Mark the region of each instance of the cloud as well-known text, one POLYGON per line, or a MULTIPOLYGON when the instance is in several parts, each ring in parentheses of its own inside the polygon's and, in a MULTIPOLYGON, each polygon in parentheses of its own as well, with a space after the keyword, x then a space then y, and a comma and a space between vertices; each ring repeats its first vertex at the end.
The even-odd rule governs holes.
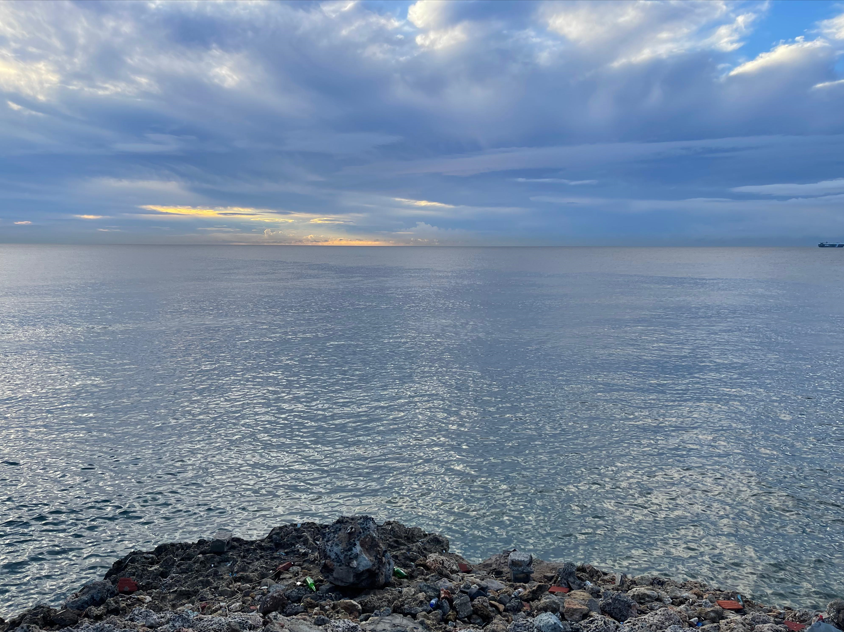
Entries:
POLYGON ((731 190, 735 192, 761 195, 807 197, 828 195, 835 193, 844 193, 844 178, 804 184, 784 184, 750 185, 734 187, 731 190))
POLYGON ((555 183, 564 184, 572 186, 588 185, 597 184, 598 180, 571 180, 556 178, 514 178, 515 181, 523 183, 555 183))
POLYGON ((844 79, 840 79, 842 80, 828 81, 819 83, 814 85, 812 89, 824 89, 833 87, 844 86, 844 79))
POLYGON ((830 59, 834 52, 829 43, 822 39, 805 41, 803 37, 797 37, 793 43, 782 43, 769 52, 760 54, 756 58, 737 67, 730 72, 730 76, 745 74, 755 74, 766 71, 781 70, 785 68, 798 68, 814 62, 830 59))
MULTIPOLYGON (((765 2, 416 2, 409 4, 361 1, 329 3, 0 3, 0 170, 0 219, 8 224, 22 215, 33 222, 31 239, 75 240, 82 231, 72 216, 102 216, 127 240, 197 243, 265 243, 264 227, 299 243, 342 241, 410 243, 410 238, 472 243, 527 243, 533 238, 606 234, 612 213, 663 214, 662 221, 635 227, 643 234, 657 234, 677 225, 696 208, 709 209, 713 234, 732 235, 726 207, 749 216, 747 194, 770 197, 774 194, 738 190, 750 183, 820 183, 839 179, 844 139, 844 93, 838 60, 844 48, 841 16, 815 24, 800 11, 765 2), (784 39, 765 51, 758 46, 771 30, 784 39), (569 211, 580 223, 566 223, 569 211)), ((824 197, 804 189, 793 194, 804 202, 777 209, 805 209, 835 226, 834 209, 804 200, 824 197)), ((761 228, 768 222, 758 199, 752 211, 761 228)))
POLYGON ((30 225, 33 223, 30 221, 14 221, 16 222, 12 222, 16 225, 30 225))
POLYGON ((819 29, 826 37, 836 40, 844 40, 844 12, 836 17, 820 22, 819 29))
POLYGON ((765 4, 756 4, 752 10, 736 13, 733 8, 741 6, 719 1, 705 2, 575 2, 546 3, 539 9, 550 30, 562 36, 569 42, 616 66, 684 54, 696 50, 732 51, 742 46, 741 37, 748 33, 751 25, 765 10, 765 4))
MULTIPOLYGON (((353 224, 356 215, 335 216, 317 215, 309 213, 278 211, 266 209, 239 207, 219 207, 211 208, 187 206, 176 206, 144 205, 139 208, 156 212, 164 216, 237 221, 235 222, 255 221, 271 223, 292 224, 308 223, 313 224, 353 224)), ((150 217, 162 217, 160 216, 146 216, 150 217)))
POLYGON ((402 203, 403 204, 420 207, 449 208, 456 208, 452 205, 442 203, 424 200, 418 200, 402 198, 393 198, 394 200, 402 203))

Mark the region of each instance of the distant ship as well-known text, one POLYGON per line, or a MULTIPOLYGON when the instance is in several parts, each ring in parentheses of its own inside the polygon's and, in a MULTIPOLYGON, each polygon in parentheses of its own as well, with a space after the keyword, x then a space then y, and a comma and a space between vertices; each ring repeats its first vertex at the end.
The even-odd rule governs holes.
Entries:
POLYGON ((818 247, 823 248, 844 248, 844 243, 842 243, 822 242, 818 244, 818 247))

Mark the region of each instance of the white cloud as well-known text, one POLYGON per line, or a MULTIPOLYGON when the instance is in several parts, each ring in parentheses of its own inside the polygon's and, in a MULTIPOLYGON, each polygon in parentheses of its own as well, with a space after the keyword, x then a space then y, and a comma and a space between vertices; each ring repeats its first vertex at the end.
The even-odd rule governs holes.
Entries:
POLYGON ((749 32, 752 24, 765 9, 765 4, 755 5, 754 9, 738 13, 734 10, 742 6, 721 1, 701 2, 677 2, 637 1, 633 2, 572 2, 548 3, 541 6, 540 13, 550 30, 561 35, 572 44, 582 49, 589 50, 595 58, 602 58, 616 66, 627 63, 638 63, 656 58, 664 58, 696 50, 733 51, 742 45, 741 38, 749 32))
POLYGON ((831 19, 823 21, 819 24, 820 31, 827 37, 838 40, 844 40, 844 13, 843 13, 831 19))
POLYGON ((515 181, 523 183, 555 183, 564 184, 572 186, 588 185, 597 184, 599 180, 572 180, 557 178, 515 178, 515 181))
POLYGON ((844 87, 844 79, 839 80, 823 82, 814 85, 812 89, 823 89, 840 86, 844 87))
POLYGON ((780 44, 770 51, 759 55, 754 59, 739 66, 732 70, 728 75, 754 74, 771 70, 781 70, 785 68, 798 68, 814 62, 826 60, 832 57, 833 50, 829 43, 822 39, 806 41, 802 37, 798 37, 791 43, 784 43, 780 44))
POLYGON ((756 194, 761 195, 807 197, 818 196, 822 196, 835 193, 844 193, 844 178, 804 184, 780 184, 754 185, 735 187, 730 190, 735 192, 756 194))

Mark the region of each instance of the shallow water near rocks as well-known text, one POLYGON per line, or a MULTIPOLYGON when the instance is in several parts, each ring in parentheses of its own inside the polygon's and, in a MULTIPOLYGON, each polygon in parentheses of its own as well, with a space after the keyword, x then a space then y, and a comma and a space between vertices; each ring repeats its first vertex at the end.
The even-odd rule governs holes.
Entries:
POLYGON ((331 522, 340 514, 366 513, 445 534, 456 551, 476 560, 515 544, 543 558, 590 562, 604 569, 699 579, 778 605, 822 606, 844 589, 844 252, 815 249, 509 249, 0 246, 0 615, 7 616, 40 600, 54 604, 85 580, 101 577, 117 556, 164 542, 200 539, 225 526, 241 537, 261 537, 278 524, 308 520, 331 522))

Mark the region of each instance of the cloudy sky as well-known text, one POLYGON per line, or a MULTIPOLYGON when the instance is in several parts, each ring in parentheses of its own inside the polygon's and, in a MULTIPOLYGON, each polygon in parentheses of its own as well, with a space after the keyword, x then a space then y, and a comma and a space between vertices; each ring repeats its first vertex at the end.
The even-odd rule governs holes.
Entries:
POLYGON ((296 2, 28 2, 0 2, 0 242, 139 243, 640 245, 685 244, 806 245, 844 237, 844 4, 829 2, 595 2, 296 2))

